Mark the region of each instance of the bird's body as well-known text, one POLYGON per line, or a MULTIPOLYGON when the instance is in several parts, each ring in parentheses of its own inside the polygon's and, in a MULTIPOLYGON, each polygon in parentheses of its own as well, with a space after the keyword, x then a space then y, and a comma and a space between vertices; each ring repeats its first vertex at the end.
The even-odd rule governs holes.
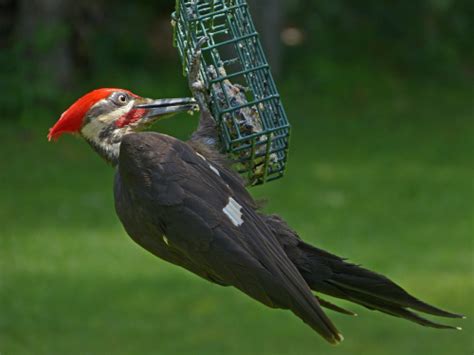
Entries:
POLYGON ((340 334, 321 310, 315 297, 294 264, 289 259, 276 237, 256 210, 252 199, 245 191, 237 174, 204 156, 205 151, 197 152, 191 145, 168 136, 156 133, 137 133, 123 138, 115 182, 116 211, 129 235, 138 243, 154 254, 168 261, 185 268, 210 281, 223 285, 232 285, 248 295, 270 307, 289 309, 333 343, 341 340, 340 334), (235 191, 230 187, 238 185, 240 189, 235 191))
POLYGON ((342 258, 307 244, 279 216, 262 214, 239 175, 231 169, 229 162, 216 150, 217 132, 212 115, 198 98, 201 114, 198 128, 187 143, 157 132, 137 132, 160 116, 190 109, 195 103, 190 99, 168 99, 156 100, 144 99, 124 89, 99 89, 85 95, 68 109, 50 131, 48 138, 56 138, 66 132, 77 133, 84 137, 96 152, 116 168, 114 193, 116 211, 129 236, 145 249, 162 259, 182 267, 211 282, 225 286, 233 286, 258 301, 270 307, 290 310, 331 343, 338 343, 343 337, 319 306, 350 315, 354 314, 314 295, 311 290, 355 302, 368 308, 413 321, 422 325, 438 328, 456 328, 451 326, 438 324, 423 318, 411 310, 447 317, 459 318, 463 316, 444 311, 429 305, 412 296, 386 277, 346 261, 342 258))
POLYGON ((209 281, 226 286, 233 286, 269 307, 289 309, 334 344, 342 339, 340 334, 320 309, 320 305, 348 314, 352 313, 319 298, 315 298, 310 289, 360 304, 366 307, 411 320, 420 324, 439 328, 450 327, 437 324, 420 317, 408 308, 440 316, 452 317, 456 315, 435 308, 413 297, 386 277, 347 262, 341 258, 305 243, 297 235, 279 216, 260 213, 256 203, 246 189, 239 175, 227 167, 225 160, 216 152, 196 139, 186 143, 169 136, 153 132, 129 134, 122 141, 115 181, 115 200, 117 213, 129 235, 140 245, 162 259, 185 268, 209 281))

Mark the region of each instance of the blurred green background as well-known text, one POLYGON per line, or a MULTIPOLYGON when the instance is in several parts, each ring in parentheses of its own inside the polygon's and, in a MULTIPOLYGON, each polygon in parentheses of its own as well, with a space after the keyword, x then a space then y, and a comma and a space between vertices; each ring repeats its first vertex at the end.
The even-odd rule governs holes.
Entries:
MULTIPOLYGON (((251 5, 262 34, 293 129, 289 167, 285 178, 251 190, 256 197, 268 197, 267 211, 280 213, 305 240, 391 277, 420 298, 446 309, 466 314, 468 319, 449 322, 464 328, 462 332, 429 329, 341 302, 343 306, 360 313, 358 319, 328 312, 347 339, 339 347, 331 347, 289 312, 270 310, 233 289, 215 286, 148 254, 129 239, 114 213, 112 192, 113 170, 102 162, 84 142, 69 136, 52 145, 46 141, 47 130, 74 99, 96 87, 126 87, 141 95, 158 98, 188 94, 176 52, 172 47, 169 19, 175 1, 140 1, 135 2, 51 0, 4 0, 0 2, 0 320, 0 354, 14 354, 472 354, 474 350, 473 298, 474 288, 474 185, 474 77, 474 4, 471 0, 369 1, 329 0, 254 0, 251 5)), ((196 126, 196 117, 179 116, 156 125, 157 130, 185 139, 196 126)))

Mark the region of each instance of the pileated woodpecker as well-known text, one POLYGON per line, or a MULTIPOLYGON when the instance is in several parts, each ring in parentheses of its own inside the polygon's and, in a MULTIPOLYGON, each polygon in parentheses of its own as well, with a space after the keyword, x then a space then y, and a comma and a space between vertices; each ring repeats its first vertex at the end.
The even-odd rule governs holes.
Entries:
POLYGON ((164 134, 152 132, 138 132, 163 116, 193 109, 197 103, 193 98, 153 100, 139 97, 126 89, 106 88, 95 90, 83 96, 65 111, 49 132, 48 139, 55 139, 64 133, 76 133, 83 137, 99 155, 116 168, 114 192, 116 212, 130 237, 147 250, 160 258, 189 270, 207 280, 225 286, 233 286, 269 307, 289 309, 333 345, 344 338, 319 306, 350 315, 355 314, 314 295, 311 290, 353 302, 363 306, 434 328, 460 328, 439 324, 423 318, 412 310, 443 317, 460 318, 464 316, 445 311, 430 305, 412 296, 399 286, 384 276, 348 262, 342 258, 305 243, 279 216, 261 213, 239 175, 231 169, 228 161, 218 153, 214 143, 218 140, 214 121, 203 99, 199 81, 195 80, 189 83, 201 111, 199 126, 189 141, 184 142, 164 134))

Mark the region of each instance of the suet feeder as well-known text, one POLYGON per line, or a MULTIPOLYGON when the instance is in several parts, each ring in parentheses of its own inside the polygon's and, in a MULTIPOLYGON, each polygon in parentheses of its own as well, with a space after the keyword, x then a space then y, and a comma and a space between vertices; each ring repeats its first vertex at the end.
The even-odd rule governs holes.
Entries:
POLYGON ((290 130, 290 126, 261 44, 259 37, 252 20, 246 0, 176 0, 176 11, 173 15, 174 33, 174 41, 182 60, 184 75, 188 74, 193 52, 199 40, 204 37, 208 39, 202 48, 200 75, 209 94, 209 106, 217 122, 221 138, 221 145, 223 152, 230 154, 236 163, 236 168, 247 180, 249 185, 258 185, 282 177, 286 166, 290 130))

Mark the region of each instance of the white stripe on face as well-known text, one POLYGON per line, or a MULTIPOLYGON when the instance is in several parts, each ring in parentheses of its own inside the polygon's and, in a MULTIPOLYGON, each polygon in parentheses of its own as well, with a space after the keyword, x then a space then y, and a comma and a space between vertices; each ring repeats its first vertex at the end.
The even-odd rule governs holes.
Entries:
MULTIPOLYGON (((134 100, 131 100, 128 104, 122 107, 116 109, 110 112, 106 113, 94 118, 89 122, 81 129, 81 133, 86 139, 91 140, 97 142, 100 140, 99 136, 101 131, 112 124, 121 117, 129 112, 132 108, 134 104, 134 100)), ((95 104, 94 106, 98 105, 103 104, 104 99, 95 104)))

